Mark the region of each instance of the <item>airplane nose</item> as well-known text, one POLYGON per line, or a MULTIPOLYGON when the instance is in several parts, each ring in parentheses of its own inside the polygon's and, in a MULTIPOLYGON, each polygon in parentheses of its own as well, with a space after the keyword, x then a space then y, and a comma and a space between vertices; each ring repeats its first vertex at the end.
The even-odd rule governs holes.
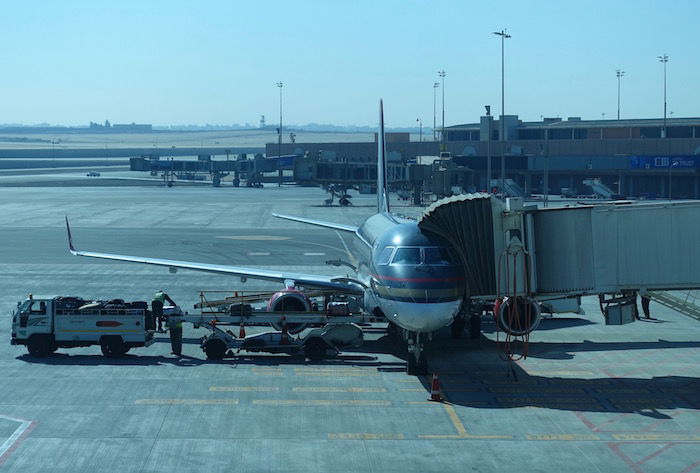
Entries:
POLYGON ((383 299, 381 302, 382 309, 390 321, 407 330, 419 332, 431 332, 448 325, 453 319, 461 305, 461 299, 447 302, 433 303, 414 303, 383 299))

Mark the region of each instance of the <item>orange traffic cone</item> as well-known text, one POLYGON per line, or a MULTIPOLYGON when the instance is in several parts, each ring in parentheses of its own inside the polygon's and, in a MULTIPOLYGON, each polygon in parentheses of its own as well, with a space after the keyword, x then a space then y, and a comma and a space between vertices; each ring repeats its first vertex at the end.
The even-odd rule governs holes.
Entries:
POLYGON ((240 324, 239 334, 239 338, 245 338, 246 336, 245 328, 244 323, 242 320, 240 324))
POLYGON ((431 394, 428 400, 436 402, 443 402, 440 394, 440 386, 438 376, 435 372, 433 375, 431 389, 431 394))

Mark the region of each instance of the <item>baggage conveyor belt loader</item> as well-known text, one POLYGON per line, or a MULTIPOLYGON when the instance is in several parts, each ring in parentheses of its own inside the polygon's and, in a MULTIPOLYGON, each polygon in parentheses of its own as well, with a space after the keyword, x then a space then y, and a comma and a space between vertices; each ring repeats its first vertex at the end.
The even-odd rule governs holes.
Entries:
MULTIPOLYGON (((194 307, 201 309, 198 315, 178 315, 183 322, 191 323, 195 328, 204 327, 209 329, 211 333, 201 338, 201 347, 209 359, 221 359, 227 356, 234 356, 242 351, 293 354, 301 353, 310 360, 320 360, 330 353, 339 353, 341 349, 360 346, 363 341, 363 326, 377 322, 386 322, 385 318, 366 315, 358 310, 354 310, 348 302, 333 301, 325 303, 323 309, 299 311, 289 310, 269 310, 269 308, 255 308, 248 303, 268 299, 271 294, 243 294, 217 301, 207 301, 203 291, 201 295, 202 302, 194 307), (245 331, 246 327, 257 326, 273 327, 273 330, 246 336, 245 331), (238 328, 238 336, 233 332, 238 328)), ((177 309, 163 308, 166 315, 177 309)))

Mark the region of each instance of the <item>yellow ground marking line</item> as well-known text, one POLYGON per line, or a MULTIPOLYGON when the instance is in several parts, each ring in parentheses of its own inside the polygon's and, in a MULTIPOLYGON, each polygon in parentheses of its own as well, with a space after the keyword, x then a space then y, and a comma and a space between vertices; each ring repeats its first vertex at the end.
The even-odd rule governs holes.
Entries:
POLYGON ((297 371, 295 376, 320 377, 348 377, 371 376, 379 376, 379 373, 367 372, 329 372, 297 371))
POLYGON ((573 441, 600 440, 599 436, 592 434, 527 434, 526 437, 527 440, 542 441, 573 441))
POLYGON ((533 387, 527 386, 529 387, 491 387, 487 388, 489 392, 493 393, 508 394, 506 393, 527 394, 533 394, 535 395, 545 393, 576 394, 581 394, 585 392, 582 388, 564 387, 534 386, 533 387))
POLYGON ((306 400, 301 399, 297 400, 253 400, 253 405, 280 406, 391 406, 391 401, 381 400, 306 400))
POLYGON ((266 371, 253 371, 253 374, 260 376, 283 376, 283 372, 281 371, 270 371, 264 370, 266 371))
POLYGON ((134 333, 139 332, 144 333, 144 329, 132 329, 116 330, 94 329, 83 329, 79 330, 57 330, 57 332, 64 333, 103 333, 101 332, 108 333, 134 333))
POLYGON ((611 435, 617 440, 624 441, 677 441, 696 442, 700 442, 700 436, 694 435, 661 433, 656 434, 646 433, 644 434, 615 434, 611 435))
POLYGON ((469 433, 459 418, 453 406, 443 393, 443 397, 446 402, 436 404, 443 406, 458 435, 419 435, 419 438, 426 439, 512 439, 514 436, 490 435, 473 435, 469 433))
POLYGON ((458 433, 458 435, 463 436, 468 435, 466 429, 459 418, 453 406, 445 403, 444 407, 450 419, 458 433))
POLYGON ((348 387, 346 388, 340 387, 292 387, 293 392, 314 392, 333 393, 350 392, 359 393, 370 392, 372 393, 387 392, 387 390, 383 388, 348 387))
POLYGON ((533 376, 593 376, 597 374, 590 371, 582 371, 560 370, 528 370, 526 374, 533 376))
POLYGON ((208 391, 217 392, 278 392, 280 388, 276 387, 271 387, 249 386, 211 386, 208 391))
POLYGON ((405 401, 404 403, 408 405, 428 405, 437 407, 441 405, 440 403, 432 401, 405 401))
POLYGON ((137 399, 134 404, 147 405, 237 405, 240 401, 237 399, 137 399))
POLYGON ((405 435, 398 433, 399 434, 390 433, 328 433, 328 439, 335 440, 335 439, 344 440, 403 440, 405 435))
POLYGON ((248 241, 279 241, 288 240, 292 238, 285 236, 262 235, 235 235, 231 236, 224 235, 220 236, 216 236, 215 238, 222 239, 226 239, 248 241))

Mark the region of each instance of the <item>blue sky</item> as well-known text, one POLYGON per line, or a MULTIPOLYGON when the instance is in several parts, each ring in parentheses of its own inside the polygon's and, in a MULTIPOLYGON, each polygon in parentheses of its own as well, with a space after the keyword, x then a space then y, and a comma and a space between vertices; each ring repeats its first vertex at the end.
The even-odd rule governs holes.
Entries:
MULTIPOLYGON (((40 123, 78 125, 93 121, 154 123, 158 125, 257 123, 263 113, 270 123, 278 120, 279 95, 274 83, 283 81, 284 123, 377 124, 378 98, 384 98, 388 126, 413 126, 419 116, 427 127, 433 122, 433 86, 439 69, 445 69, 446 125, 477 121, 486 103, 500 113, 500 39, 491 33, 506 27, 513 38, 506 40, 506 113, 537 121, 542 116, 580 116, 585 119, 613 118, 617 111, 617 68, 626 71, 621 90, 622 118, 651 118, 663 115, 663 67, 655 57, 668 53, 668 109, 675 117, 700 116, 700 65, 696 27, 700 14, 700 2, 691 0, 645 1, 502 1, 496 2, 383 0, 267 1, 30 1, 4 2, 0 8, 0 123, 40 123)), ((438 88, 438 125, 441 93, 438 88)))

